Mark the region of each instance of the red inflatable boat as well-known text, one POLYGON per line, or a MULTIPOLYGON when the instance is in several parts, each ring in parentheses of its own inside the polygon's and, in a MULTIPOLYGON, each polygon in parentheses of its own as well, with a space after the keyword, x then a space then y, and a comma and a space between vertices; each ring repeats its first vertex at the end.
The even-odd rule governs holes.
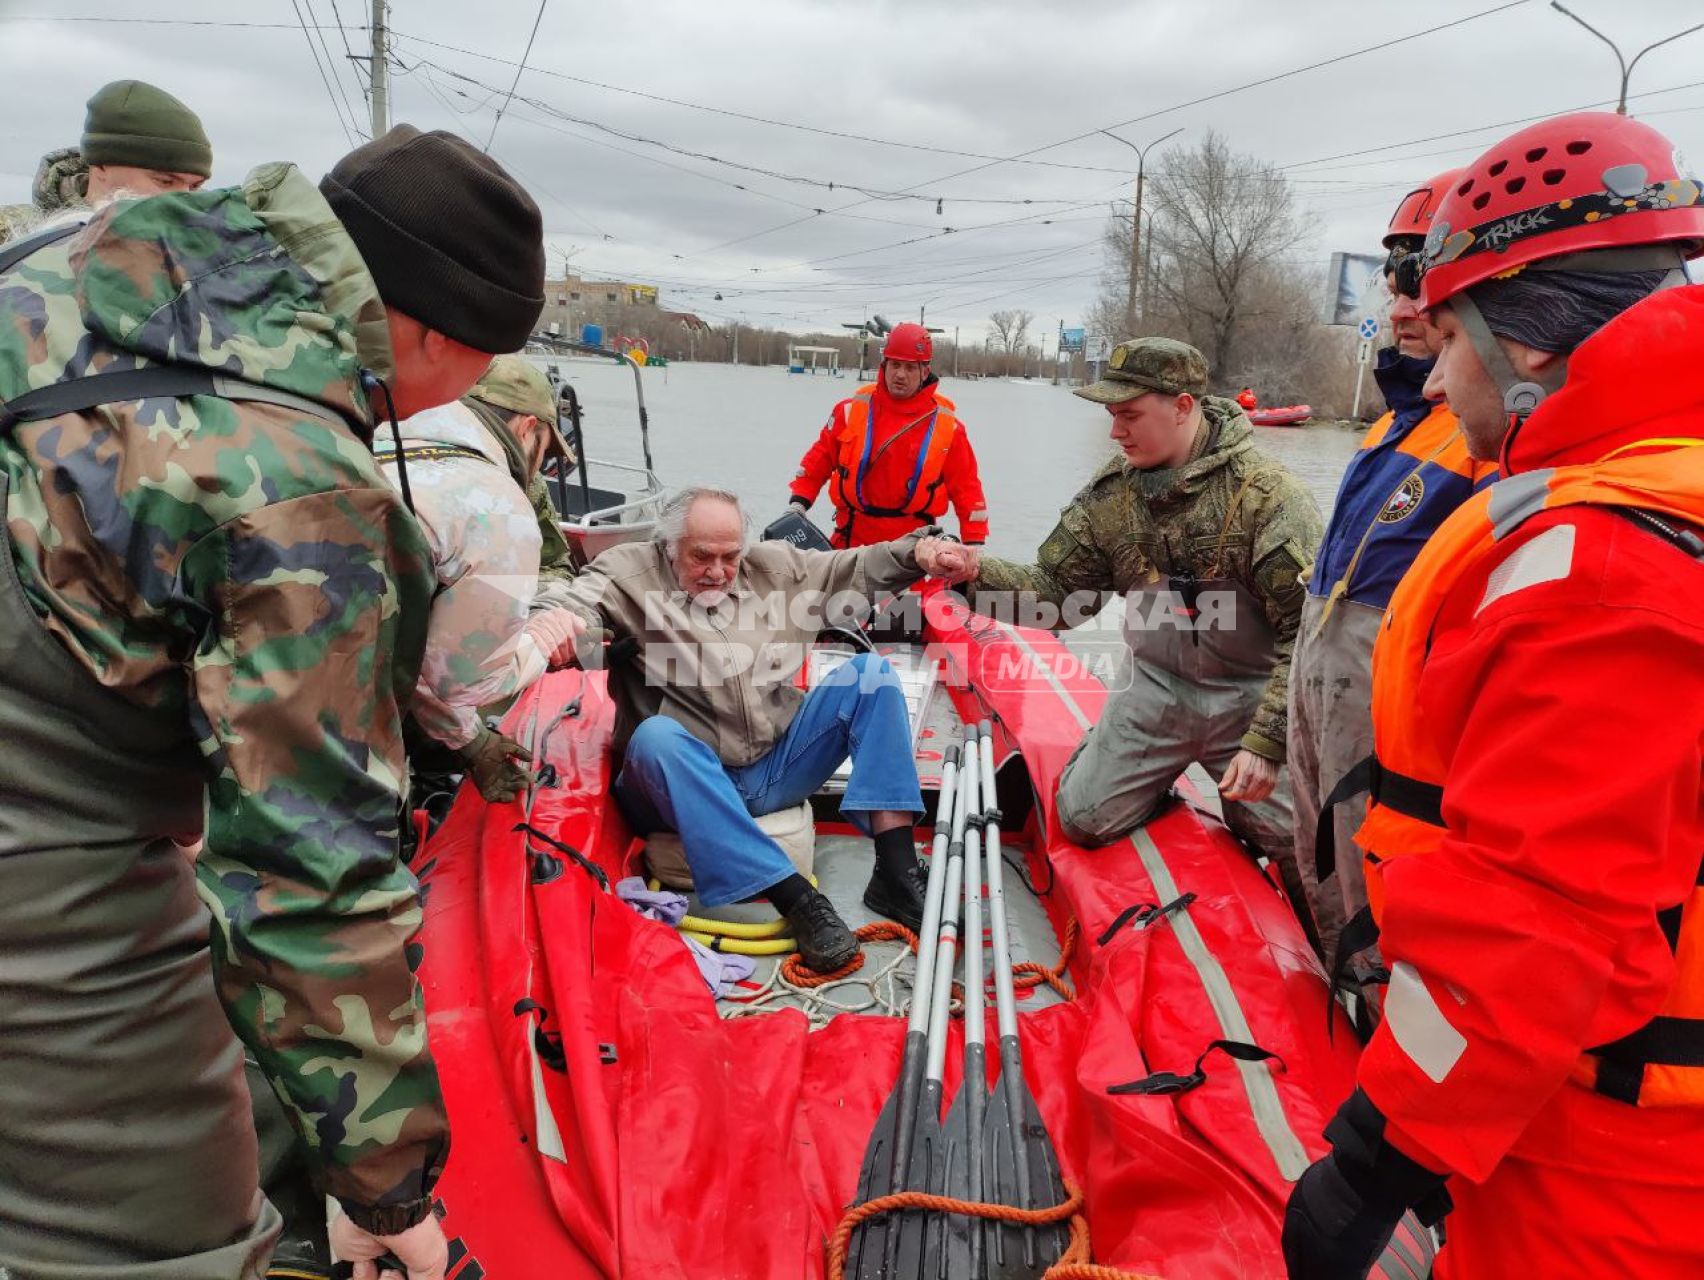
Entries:
MULTIPOLYGON (((505 730, 533 748, 544 777, 526 801, 489 807, 468 787, 415 861, 425 896, 423 982, 454 1138, 440 1193, 455 1280, 571 1280, 589 1277, 797 1280, 825 1275, 827 1244, 855 1198, 867 1140, 898 1073, 906 1023, 892 1012, 824 1014, 772 1003, 776 978, 758 976, 716 1000, 677 931, 632 910, 611 888, 640 869, 641 846, 608 796, 613 709, 602 674, 569 670, 546 677, 508 714, 505 730)), ((938 608, 921 644, 884 647, 927 685, 915 709, 918 760, 932 814, 944 745, 961 723, 991 723, 1016 950, 1058 971, 1069 1000, 1038 984, 1019 1001, 1023 1070, 1068 1181, 1079 1189, 1096 1262, 1170 1280, 1282 1280, 1279 1231, 1289 1185, 1322 1149, 1321 1130, 1351 1084, 1357 1048, 1282 893, 1224 827, 1186 795, 1130 839, 1089 851, 1062 837, 1051 804, 1060 771, 1107 698, 1102 683, 1053 636, 938 608), (1201 1083, 1172 1092, 1130 1092, 1126 1086, 1165 1071, 1192 1078, 1199 1062, 1201 1083), (1259 1047, 1236 1058, 1214 1042, 1259 1047)), ((869 844, 837 821, 832 789, 817 798, 817 875, 854 925, 866 920, 855 893, 869 869, 869 844)), ((1431 1243, 1405 1226, 1375 1275, 1424 1277, 1431 1243)), ((949 1099, 959 1089, 961 1034, 955 1021, 944 1081, 949 1099)), ((870 945, 867 968, 903 973, 904 958, 870 945)), ((889 1004, 907 985, 889 981, 889 1004)))
POLYGON ((1266 426, 1295 426, 1304 424, 1311 416, 1311 405, 1295 405, 1291 406, 1254 409, 1246 414, 1253 424, 1266 426))

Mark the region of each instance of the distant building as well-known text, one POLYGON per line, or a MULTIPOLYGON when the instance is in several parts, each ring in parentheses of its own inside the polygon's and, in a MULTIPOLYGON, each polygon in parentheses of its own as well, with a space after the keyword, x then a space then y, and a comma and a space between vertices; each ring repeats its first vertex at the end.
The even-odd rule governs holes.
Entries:
POLYGON ((553 321, 558 327, 557 332, 570 333, 586 322, 598 322, 608 310, 630 307, 658 307, 659 294, 656 286, 622 281, 590 280, 572 276, 544 281, 545 306, 539 322, 539 328, 550 331, 553 321))

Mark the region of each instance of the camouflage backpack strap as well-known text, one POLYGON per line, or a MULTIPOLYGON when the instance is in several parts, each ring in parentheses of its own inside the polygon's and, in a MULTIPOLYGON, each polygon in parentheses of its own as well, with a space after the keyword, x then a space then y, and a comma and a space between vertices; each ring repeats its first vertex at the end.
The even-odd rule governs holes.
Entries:
MULTIPOLYGON (((5 402, 0 408, 0 437, 7 434, 20 423, 44 420, 105 405, 196 396, 274 404, 335 421, 346 421, 344 414, 320 402, 276 388, 198 368, 169 365, 150 365, 142 368, 94 374, 46 385, 5 402)), ((349 423, 363 439, 367 430, 365 424, 349 418, 349 423)))
POLYGON ((37 232, 0 249, 0 275, 8 272, 19 263, 36 252, 69 237, 82 229, 86 225, 86 221, 73 221, 64 225, 37 232))

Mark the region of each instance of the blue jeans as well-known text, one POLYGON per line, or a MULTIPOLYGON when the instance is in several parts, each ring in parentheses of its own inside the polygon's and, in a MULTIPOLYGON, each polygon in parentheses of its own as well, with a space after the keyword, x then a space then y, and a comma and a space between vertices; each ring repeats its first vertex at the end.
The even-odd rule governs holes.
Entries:
POLYGON ((756 896, 794 872, 794 867, 775 841, 761 831, 753 818, 797 805, 813 794, 850 754, 853 769, 840 808, 849 821, 869 835, 868 813, 882 811, 923 813, 903 690, 885 658, 861 652, 808 693, 781 739, 762 758, 742 767, 725 767, 710 747, 666 715, 649 716, 634 732, 613 791, 631 823, 642 833, 663 830, 679 832, 700 902, 717 907, 756 896))

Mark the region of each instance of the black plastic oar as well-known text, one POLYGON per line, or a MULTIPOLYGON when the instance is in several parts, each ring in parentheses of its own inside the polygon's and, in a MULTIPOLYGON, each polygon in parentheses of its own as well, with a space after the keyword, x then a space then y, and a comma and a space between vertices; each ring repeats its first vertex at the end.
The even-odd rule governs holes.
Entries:
MULTIPOLYGON (((1023 1073, 1012 977, 1009 934, 1003 892, 1003 869, 998 810, 995 804, 993 752, 990 723, 983 721, 978 759, 966 761, 966 770, 977 768, 981 785, 987 870, 987 889, 995 978, 1000 1074, 982 1126, 985 1179, 983 1200, 1026 1209, 1046 1209, 1063 1202, 1066 1196, 1056 1152, 1023 1073)), ((987 1280, 1037 1280, 1063 1253, 1069 1241, 1065 1224, 1032 1227, 989 1221, 984 1232, 987 1249, 986 1273, 987 1280)))
MULTIPOLYGON (((967 729, 959 786, 954 805, 953 838, 948 849, 938 935, 929 992, 924 1079, 918 1110, 918 1135, 933 1125, 927 1144, 915 1139, 903 1175, 896 1175, 895 1189, 940 1194, 945 1186, 940 1118, 953 971, 959 936, 959 897, 962 883, 965 821, 968 815, 965 782, 974 775, 977 752, 975 729, 967 729)), ((889 1280, 936 1280, 941 1257, 941 1220, 938 1214, 907 1210, 891 1217, 889 1266, 884 1275, 889 1280)))
MULTIPOLYGON (((939 1146, 939 1113, 919 1106, 923 1091, 930 990, 945 887, 944 871, 949 846, 960 838, 953 828, 964 821, 963 807, 955 804, 956 781, 960 773, 960 748, 954 745, 946 753, 932 845, 911 1010, 898 1080, 879 1114, 868 1143, 860 1173, 857 1196, 859 1204, 891 1193, 897 1187, 896 1172, 910 1165, 912 1150, 926 1149, 932 1161, 939 1146)), ((897 1221, 892 1215, 882 1215, 859 1224, 850 1241, 847 1274, 865 1280, 886 1276, 890 1234, 897 1221)))
MULTIPOLYGON (((985 1003, 983 961, 981 856, 980 749, 974 740, 967 748, 965 778, 961 786, 967 809, 964 845, 964 938, 960 949, 964 956, 964 1072, 959 1091, 949 1111, 944 1128, 947 1196, 978 1203, 984 1199, 984 1155, 983 1132, 988 1099, 985 1047, 985 1003)), ((927 1273, 930 1280, 953 1280, 983 1277, 983 1219, 964 1215, 950 1215, 947 1220, 942 1255, 936 1270, 927 1273)))

